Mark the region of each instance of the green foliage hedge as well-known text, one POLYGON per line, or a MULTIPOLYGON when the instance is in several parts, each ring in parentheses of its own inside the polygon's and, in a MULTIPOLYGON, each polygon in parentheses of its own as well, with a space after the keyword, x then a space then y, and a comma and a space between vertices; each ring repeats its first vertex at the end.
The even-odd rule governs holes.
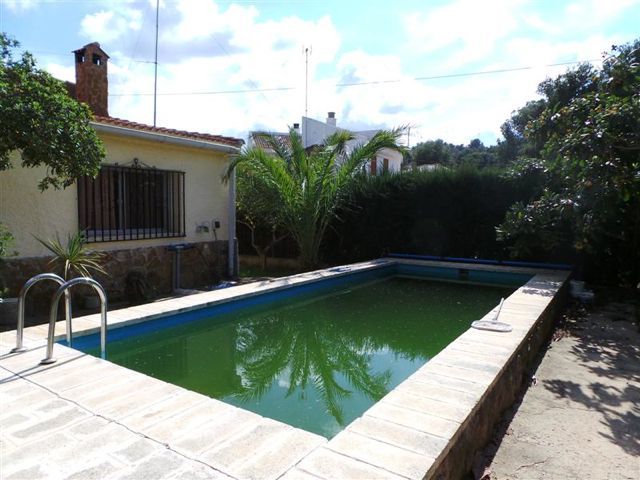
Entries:
MULTIPOLYGON (((340 212, 339 221, 334 221, 324 244, 324 259, 331 263, 351 262, 379 257, 390 252, 485 258, 509 258, 506 245, 496 240, 496 226, 502 222, 510 206, 517 202, 527 202, 539 195, 542 189, 543 178, 535 173, 517 178, 508 177, 498 170, 486 169, 481 170, 464 166, 454 169, 442 169, 430 172, 415 172, 373 177, 362 175, 351 192, 350 206, 340 212)), ((559 260, 547 254, 545 261, 559 260)), ((557 257, 565 256, 559 250, 557 257)))

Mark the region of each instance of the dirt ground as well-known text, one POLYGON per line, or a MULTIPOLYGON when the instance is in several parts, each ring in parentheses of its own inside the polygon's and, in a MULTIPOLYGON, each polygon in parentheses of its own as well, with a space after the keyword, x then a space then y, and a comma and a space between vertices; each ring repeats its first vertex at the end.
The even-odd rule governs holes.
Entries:
POLYGON ((532 372, 529 385, 512 408, 506 412, 493 440, 476 462, 473 477, 484 480, 587 479, 640 480, 640 292, 604 292, 596 294, 596 303, 587 307, 572 303, 558 325, 552 340, 532 372))

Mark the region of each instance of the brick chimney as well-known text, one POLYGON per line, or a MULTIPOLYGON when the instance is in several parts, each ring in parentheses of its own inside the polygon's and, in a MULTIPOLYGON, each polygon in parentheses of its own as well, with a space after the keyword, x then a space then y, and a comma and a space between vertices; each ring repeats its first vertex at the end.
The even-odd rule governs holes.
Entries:
POLYGON ((336 121, 335 112, 328 112, 328 117, 327 115, 326 123, 327 125, 336 126, 336 121))
POLYGON ((75 89, 77 100, 86 103, 91 109, 95 115, 104 116, 108 116, 108 88, 107 65, 109 57, 100 47, 99 43, 95 42, 86 45, 80 49, 74 51, 75 57, 76 84, 75 89))

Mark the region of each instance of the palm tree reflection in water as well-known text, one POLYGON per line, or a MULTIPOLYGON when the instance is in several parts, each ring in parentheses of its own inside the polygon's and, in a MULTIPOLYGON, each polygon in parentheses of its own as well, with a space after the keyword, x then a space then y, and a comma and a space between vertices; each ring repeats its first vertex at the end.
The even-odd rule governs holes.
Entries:
POLYGON ((286 398, 296 394, 301 401, 305 400, 307 388, 311 385, 322 399, 326 410, 341 426, 345 421, 341 402, 351 396, 355 390, 375 402, 387 393, 391 374, 389 370, 375 373, 370 365, 371 353, 377 349, 367 337, 348 336, 331 321, 316 322, 298 318, 289 318, 284 321, 277 315, 272 315, 253 322, 249 322, 241 326, 238 333, 237 363, 242 373, 242 388, 235 396, 245 402, 259 400, 282 375, 288 375, 288 386, 286 398), (342 377, 346 380, 342 385, 337 377, 342 377))

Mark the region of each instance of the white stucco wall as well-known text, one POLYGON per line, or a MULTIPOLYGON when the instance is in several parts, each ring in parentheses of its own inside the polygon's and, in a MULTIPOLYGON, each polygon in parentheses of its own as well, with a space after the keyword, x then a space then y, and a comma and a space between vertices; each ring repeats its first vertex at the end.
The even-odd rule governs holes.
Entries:
POLYGON ((329 136, 338 131, 337 127, 312 119, 306 117, 302 117, 302 135, 305 148, 314 145, 319 145, 329 136))
MULTIPOLYGON (((107 152, 105 164, 129 164, 135 158, 146 165, 169 170, 185 171, 185 237, 173 238, 91 243, 92 247, 101 250, 111 250, 214 240, 213 232, 197 233, 196 227, 198 223, 220 220, 221 228, 216 231, 218 240, 228 240, 228 186, 220 181, 228 161, 228 155, 207 150, 136 139, 130 139, 104 133, 100 133, 107 152)), ((19 154, 12 155, 14 169, 0 172, 0 222, 5 224, 16 239, 15 249, 20 257, 45 256, 49 253, 33 236, 45 239, 53 238, 58 234, 64 240, 69 233, 75 233, 78 229, 77 189, 75 184, 62 191, 48 190, 42 193, 37 188, 38 181, 44 176, 45 168, 27 169, 20 167, 19 154)))
POLYGON ((57 232, 61 238, 66 238, 67 234, 76 231, 78 223, 77 212, 76 190, 75 185, 63 190, 56 190, 50 189, 41 193, 37 187, 38 182, 45 176, 46 169, 42 167, 34 168, 20 168, 20 155, 15 151, 10 157, 15 168, 5 171, 0 171, 0 220, 15 237, 14 250, 18 251, 18 256, 29 256, 44 255, 46 251, 39 243, 34 236, 44 239, 54 238, 57 232))
POLYGON ((387 158, 388 160, 388 173, 397 173, 401 171, 402 161, 403 157, 401 153, 397 151, 385 148, 385 149, 380 150, 376 158, 377 160, 377 174, 382 174, 383 172, 384 159, 387 158))

